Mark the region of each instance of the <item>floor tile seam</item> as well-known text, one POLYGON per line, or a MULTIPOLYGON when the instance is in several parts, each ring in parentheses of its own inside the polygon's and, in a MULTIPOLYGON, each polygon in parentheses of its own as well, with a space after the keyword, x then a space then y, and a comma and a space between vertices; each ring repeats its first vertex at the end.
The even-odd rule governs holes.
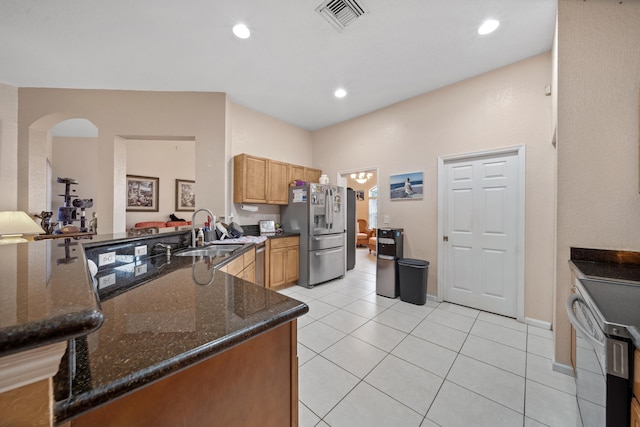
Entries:
MULTIPOLYGON (((459 383, 452 379, 448 377, 449 373, 444 381, 448 381, 470 392, 472 392, 503 407, 515 412, 525 417, 525 401, 524 392, 523 393, 522 412, 514 409, 494 399, 473 390, 464 385, 459 383)), ((524 386, 522 390, 524 391, 524 386)))
POLYGON ((390 309, 397 312, 409 315, 410 316, 421 320, 422 321, 426 319, 431 312, 427 313, 426 315, 421 317, 421 316, 414 315, 410 313, 396 309, 392 308, 398 305, 396 304, 388 308, 390 309))
MULTIPOLYGON (((416 328, 415 327, 411 329, 412 330, 408 332, 397 328, 397 327, 392 326, 375 320, 375 318, 371 318, 373 319, 369 320, 379 324, 390 328, 408 335, 410 335, 411 331, 412 331, 416 328)), ((416 326, 417 328, 417 325, 416 326)))
MULTIPOLYGON (((506 346, 511 348, 514 349, 522 351, 527 351, 522 349, 506 343, 497 341, 494 339, 479 335, 477 333, 473 333, 473 331, 470 331, 469 334, 474 336, 475 337, 482 338, 488 341, 506 346)), ((525 350, 527 346, 525 342, 525 350)))
MULTIPOLYGON (((459 313, 459 312, 452 311, 445 308, 438 307, 438 309, 442 311, 443 312, 445 312, 468 318, 475 320, 477 320, 478 317, 481 312, 482 311, 478 311, 475 316, 471 316, 459 313)), ((463 307, 467 307, 465 306, 460 306, 463 307)), ((452 304, 454 303, 450 303, 448 304, 452 304)))
MULTIPOLYGON (((384 391, 380 389, 374 385, 366 381, 366 375, 362 380, 362 382, 370 386, 386 396, 410 410, 414 413, 424 418, 427 414, 422 414, 409 406, 403 402, 390 395, 384 391)), ((437 392, 436 394, 435 396, 437 396, 437 392)), ((369 375, 368 373, 367 376, 369 375)), ((435 401, 435 397, 434 398, 435 401)))
POLYGON ((488 400, 502 407, 523 417, 523 422, 526 415, 525 413, 526 411, 525 402, 523 402, 523 413, 519 412, 497 401, 477 392, 466 387, 451 380, 452 379, 445 378, 445 380, 443 383, 448 381, 449 382, 468 391, 469 392, 474 394, 480 397, 488 400))
MULTIPOLYGON (((321 422, 322 421, 322 417, 321 417, 317 414, 307 405, 299 398, 298 399, 299 404, 301 404, 310 412, 318 418, 319 418, 319 420, 318 422, 314 424, 314 426, 321 422)), ((298 412, 298 420, 299 418, 299 410, 298 412)))
MULTIPOLYGON (((374 344, 366 341, 358 337, 351 334, 348 334, 348 336, 352 336, 351 337, 360 341, 366 344, 368 344, 390 355, 392 350, 395 349, 399 343, 395 345, 392 349, 391 351, 381 348, 374 344)), ((400 342, 402 342, 403 338, 400 342)))
POLYGON ((453 326, 444 324, 438 321, 431 319, 429 319, 429 317, 433 311, 422 320, 427 320, 440 326, 443 326, 461 332, 468 334, 469 334, 472 328, 473 328, 473 323, 471 327, 468 331, 466 331, 453 326))
POLYGON ((526 359, 525 362, 525 369, 524 367, 525 374, 523 375, 518 374, 503 368, 499 366, 494 365, 485 361, 464 353, 462 351, 462 347, 459 355, 466 357, 475 361, 483 364, 500 370, 506 373, 511 374, 526 380, 526 359))
POLYGON ((565 394, 574 398, 577 398, 577 393, 570 393, 553 386, 531 378, 527 377, 525 381, 530 381, 537 384, 557 391, 565 394))
MULTIPOLYGON (((359 384, 363 382, 363 380, 358 378, 358 382, 344 394, 344 396, 330 408, 324 416, 325 417, 320 417, 320 421, 323 421, 330 426, 332 425, 327 421, 325 419, 345 398, 357 388, 359 384)), ((350 375, 354 375, 350 373, 349 371, 350 375)), ((334 362, 329 361, 332 363, 334 362)), ((343 369, 345 368, 340 368, 343 369)))
POLYGON ((527 330, 523 331, 517 328, 502 324, 485 320, 481 319, 477 319, 485 323, 492 325, 503 327, 511 330, 528 334, 528 325, 524 324, 526 327, 527 325, 527 330))

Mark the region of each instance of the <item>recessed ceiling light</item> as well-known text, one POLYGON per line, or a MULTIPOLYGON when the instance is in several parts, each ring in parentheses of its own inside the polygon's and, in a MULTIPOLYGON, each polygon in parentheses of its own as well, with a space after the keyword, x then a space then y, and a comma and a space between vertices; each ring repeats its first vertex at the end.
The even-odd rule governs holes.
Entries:
POLYGON ((497 29, 499 27, 500 23, 498 20, 490 19, 485 21, 484 22, 478 29, 478 34, 483 35, 485 35, 491 33, 497 29))
POLYGON ((233 32, 238 38, 245 39, 249 38, 251 34, 249 29, 248 28, 245 24, 236 24, 233 28, 233 32))
POLYGON ((347 94, 346 90, 342 88, 338 88, 334 93, 335 97, 340 98, 342 98, 346 96, 347 94))

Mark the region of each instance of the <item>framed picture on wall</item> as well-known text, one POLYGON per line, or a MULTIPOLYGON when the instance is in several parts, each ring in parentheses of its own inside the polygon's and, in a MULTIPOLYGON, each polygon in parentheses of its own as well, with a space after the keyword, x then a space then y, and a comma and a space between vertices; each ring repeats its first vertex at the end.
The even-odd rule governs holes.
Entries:
POLYGON ((408 173, 392 175, 390 177, 390 200, 402 200, 421 199, 423 196, 423 172, 415 172, 413 173, 408 173))
POLYGON ((190 180, 186 180, 176 179, 175 208, 176 211, 195 211, 195 181, 190 180))
POLYGON ((127 175, 127 202, 126 211, 131 212, 143 212, 145 211, 158 212, 159 188, 159 177, 150 177, 131 175, 127 175))
POLYGON ((364 201, 364 190, 355 190, 356 195, 356 199, 359 201, 364 201))

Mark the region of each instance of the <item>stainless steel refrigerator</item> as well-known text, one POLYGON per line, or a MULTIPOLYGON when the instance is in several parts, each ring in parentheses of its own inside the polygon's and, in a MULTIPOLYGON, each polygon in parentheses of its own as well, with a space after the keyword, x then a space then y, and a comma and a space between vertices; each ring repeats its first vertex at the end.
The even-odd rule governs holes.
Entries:
POLYGON ((283 207, 281 211, 281 224, 286 232, 300 232, 300 260, 299 264, 300 272, 298 284, 310 288, 317 284, 325 282, 345 275, 346 271, 345 231, 346 217, 346 195, 345 188, 321 184, 310 183, 303 186, 290 187, 288 205, 283 207))

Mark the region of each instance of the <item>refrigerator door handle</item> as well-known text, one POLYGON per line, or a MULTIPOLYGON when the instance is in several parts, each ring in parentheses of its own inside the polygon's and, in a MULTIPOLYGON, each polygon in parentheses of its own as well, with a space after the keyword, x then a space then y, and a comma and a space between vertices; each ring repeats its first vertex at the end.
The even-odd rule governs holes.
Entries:
POLYGON ((333 239, 342 239, 343 236, 341 235, 330 235, 332 236, 320 237, 314 237, 313 240, 315 241, 319 241, 333 239))
POLYGON ((322 256, 329 255, 335 253, 340 252, 343 250, 342 248, 330 251, 315 252, 315 256, 322 256))

